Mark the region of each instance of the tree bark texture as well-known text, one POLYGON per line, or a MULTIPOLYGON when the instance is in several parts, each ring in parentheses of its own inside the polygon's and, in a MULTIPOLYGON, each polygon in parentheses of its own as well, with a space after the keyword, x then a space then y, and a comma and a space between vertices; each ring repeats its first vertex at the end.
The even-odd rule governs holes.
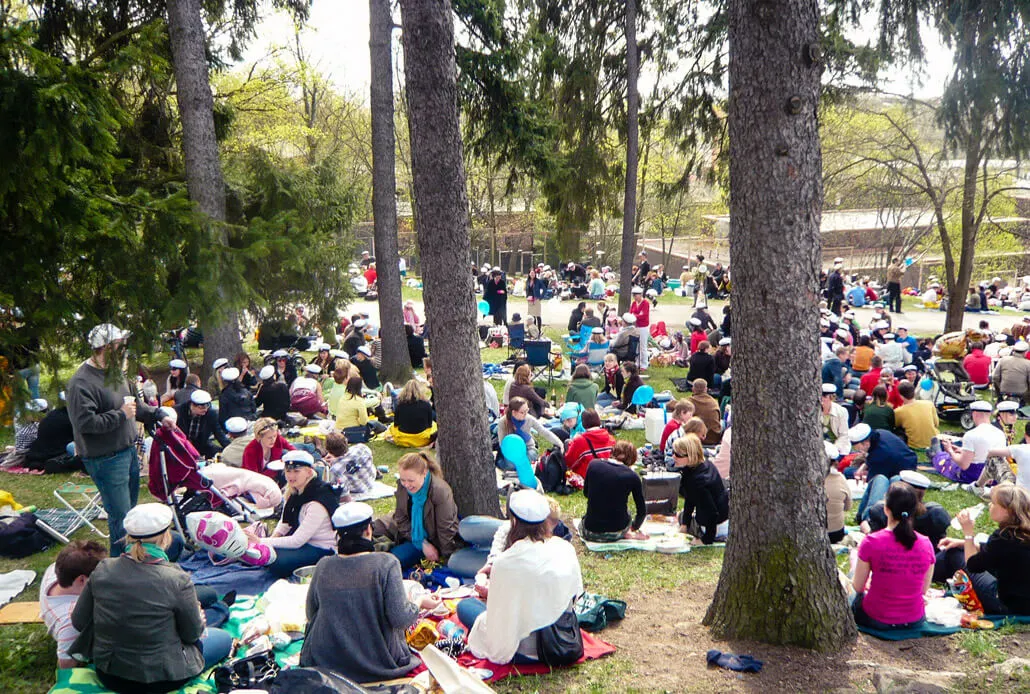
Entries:
POLYGON ((383 380, 402 384, 412 376, 403 319, 397 231, 393 83, 391 42, 393 23, 390 0, 369 0, 370 22, 371 98, 372 172, 372 200, 382 344, 383 352, 381 375, 383 380))
MULTIPOLYGON (((638 55, 636 35, 636 0, 625 0, 625 25, 627 80, 627 140, 626 173, 623 212, 623 223, 620 258, 620 277, 618 309, 620 313, 628 312, 631 298, 632 268, 636 243, 635 222, 639 149, 639 139, 638 116, 639 109, 638 78, 638 55)), ((646 345, 641 345, 641 349, 646 349, 646 345)))
POLYGON ((733 474, 728 545, 716 594, 704 620, 719 635, 835 651, 855 636, 856 630, 841 587, 826 531, 824 482, 826 467, 819 418, 818 274, 820 265, 821 157, 816 120, 820 89, 820 67, 805 60, 806 46, 818 43, 819 11, 817 0, 730 0, 730 96, 729 107, 731 247, 734 279, 734 324, 744 328, 734 333, 733 474))
POLYGON ((480 514, 497 516, 499 511, 486 410, 476 323, 476 301, 470 272, 471 252, 469 213, 458 116, 454 36, 452 6, 448 0, 401 0, 404 58, 412 154, 416 231, 423 273, 423 289, 433 365, 433 379, 440 434, 438 442, 439 458, 461 515, 480 514))
MULTIPOLYGON (((202 214, 210 219, 210 243, 227 245, 227 233, 221 225, 226 219, 225 191, 213 118, 213 98, 210 86, 205 50, 205 37, 199 0, 167 0, 168 26, 177 93, 177 101, 183 129, 183 143, 188 194, 202 214)), ((217 319, 203 318, 201 326, 204 334, 204 368, 210 374, 212 361, 221 357, 232 359, 241 349, 238 317, 235 310, 216 312, 217 319)))

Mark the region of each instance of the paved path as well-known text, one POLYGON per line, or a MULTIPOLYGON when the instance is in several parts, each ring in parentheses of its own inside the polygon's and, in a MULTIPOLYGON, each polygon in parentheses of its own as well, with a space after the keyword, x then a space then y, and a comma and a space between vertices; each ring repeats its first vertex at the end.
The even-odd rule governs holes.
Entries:
MULTIPOLYGON (((904 325, 912 335, 931 337, 942 332, 946 315, 942 311, 912 308, 899 315, 893 314, 893 326, 904 325)), ((689 303, 678 303, 659 299, 658 306, 651 310, 651 323, 660 320, 665 321, 670 332, 683 327, 693 311, 689 303)), ((552 301, 544 302, 542 317, 545 326, 557 327, 564 332, 571 311, 577 303, 573 301, 552 301)), ((991 329, 996 331, 1020 321, 1020 314, 1006 312, 1002 314, 965 314, 964 327, 977 327, 980 320, 988 320, 991 329)), ((378 321, 379 302, 357 301, 348 307, 346 314, 362 311, 368 312, 374 321, 378 321)), ((512 298, 508 302, 508 317, 518 311, 525 319, 527 315, 527 304, 524 299, 512 298)), ((723 305, 727 302, 711 301, 709 311, 717 323, 721 321, 723 305)), ((872 309, 860 308, 855 310, 862 326, 867 326, 872 318, 872 309)), ((418 313, 424 318, 424 307, 421 301, 415 300, 418 313)), ((597 302, 588 302, 588 306, 594 306, 597 302)))

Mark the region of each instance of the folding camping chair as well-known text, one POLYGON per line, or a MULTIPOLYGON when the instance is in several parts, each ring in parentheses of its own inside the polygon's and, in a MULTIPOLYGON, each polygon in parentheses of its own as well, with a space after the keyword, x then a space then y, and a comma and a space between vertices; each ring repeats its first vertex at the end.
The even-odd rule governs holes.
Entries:
POLYGON ((37 519, 37 527, 52 538, 66 545, 70 542, 70 536, 83 526, 87 520, 93 520, 100 516, 101 508, 95 506, 81 516, 78 511, 56 508, 40 509, 34 512, 37 519))
MULTIPOLYGON (((94 525, 91 521, 100 516, 103 509, 100 494, 96 486, 67 482, 53 491, 54 496, 70 511, 76 516, 94 532, 104 538, 110 537, 94 525), (74 505, 72 501, 79 502, 79 506, 74 505)), ((72 531, 76 529, 81 526, 76 526, 72 531)), ((70 533, 61 533, 65 535, 70 533)))
POLYGON ((530 366, 532 373, 531 378, 535 380, 542 377, 546 373, 548 383, 547 387, 550 388, 553 380, 553 369, 551 357, 551 340, 524 340, 524 347, 526 358, 526 363, 530 366))
POLYGON ((526 339, 526 325, 521 323, 508 325, 508 335, 509 339, 508 350, 508 359, 517 358, 524 353, 524 343, 526 339))

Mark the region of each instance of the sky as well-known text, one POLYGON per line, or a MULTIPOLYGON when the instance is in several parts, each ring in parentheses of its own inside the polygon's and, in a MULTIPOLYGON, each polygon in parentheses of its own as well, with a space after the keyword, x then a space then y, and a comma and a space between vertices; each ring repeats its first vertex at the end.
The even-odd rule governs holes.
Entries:
MULTIPOLYGON (((309 22, 302 35, 302 42, 312 61, 325 74, 342 90, 349 93, 367 94, 370 79, 368 46, 369 32, 368 3, 364 0, 316 0, 312 5, 309 22)), ((951 64, 951 53, 937 41, 933 31, 926 31, 923 36, 926 43, 927 60, 921 80, 916 79, 910 70, 898 70, 895 78, 886 80, 882 86, 887 91, 928 97, 940 95, 951 64)), ((293 28, 290 19, 283 13, 270 13, 259 26, 256 39, 252 42, 244 58, 244 64, 249 64, 267 55, 273 47, 292 43, 293 28)), ((867 29, 858 29, 854 36, 861 41, 871 40, 872 32, 867 29)))

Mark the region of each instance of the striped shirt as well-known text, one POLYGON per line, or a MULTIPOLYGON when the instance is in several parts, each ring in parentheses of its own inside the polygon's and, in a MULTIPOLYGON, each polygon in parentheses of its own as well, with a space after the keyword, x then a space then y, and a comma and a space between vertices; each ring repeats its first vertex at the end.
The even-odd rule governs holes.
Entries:
POLYGON ((70 659, 68 651, 79 633, 71 623, 71 614, 77 600, 77 595, 49 595, 50 590, 57 584, 55 564, 51 564, 45 571, 40 588, 39 602, 40 606, 40 615, 47 627, 49 634, 57 641, 57 659, 70 659))

